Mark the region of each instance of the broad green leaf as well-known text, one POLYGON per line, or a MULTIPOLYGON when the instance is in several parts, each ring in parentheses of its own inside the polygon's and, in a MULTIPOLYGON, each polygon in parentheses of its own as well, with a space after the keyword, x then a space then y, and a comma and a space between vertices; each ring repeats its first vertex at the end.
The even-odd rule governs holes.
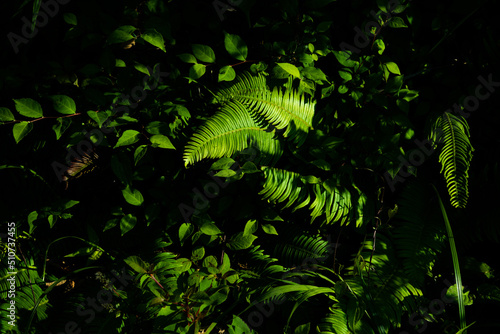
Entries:
POLYGON ((190 68, 189 73, 189 77, 194 80, 198 79, 204 75, 206 71, 206 65, 202 64, 195 64, 190 68))
POLYGON ((115 148, 123 146, 130 145, 135 143, 140 139, 138 138, 140 134, 138 131, 134 130, 127 130, 119 137, 118 141, 114 147, 115 148))
POLYGON ((202 260, 205 254, 205 248, 202 246, 198 246, 192 250, 191 260, 193 261, 197 261, 202 260))
POLYGON ((129 265, 133 270, 139 273, 146 273, 148 270, 149 265, 142 260, 142 259, 137 256, 133 255, 134 256, 129 256, 128 258, 124 259, 125 263, 129 265))
POLYGON ((175 149, 175 148, 168 137, 167 137, 163 135, 159 134, 151 137, 150 140, 152 144, 153 147, 157 147, 165 149, 175 149))
POLYGON ((234 80, 236 76, 236 72, 234 70, 232 66, 225 66, 221 68, 220 68, 219 72, 218 79, 219 82, 224 81, 230 81, 234 80))
POLYGON ((215 235, 222 234, 222 232, 214 223, 210 222, 206 222, 201 226, 200 231, 207 235, 215 235))
POLYGON ((136 62, 135 61, 134 68, 137 70, 142 73, 146 74, 147 76, 151 76, 151 74, 147 66, 144 65, 140 63, 136 62))
POLYGON ((121 234, 122 236, 129 231, 134 228, 137 222, 137 218, 131 214, 127 214, 127 215, 121 218, 120 222, 120 226, 121 234))
POLYGON ((15 120, 14 116, 11 111, 8 108, 2 107, 0 109, 0 121, 11 121, 15 120))
POLYGON ((131 34, 137 29, 134 27, 129 25, 125 25, 120 27, 115 30, 108 36, 107 43, 109 44, 122 43, 130 40, 135 38, 136 37, 131 34))
POLYGON ((295 77, 300 79, 300 72, 296 66, 292 64, 286 63, 277 63, 277 65, 283 69, 286 72, 295 77))
POLYGON ((318 84, 322 84, 323 81, 327 81, 326 75, 325 75, 321 69, 313 67, 303 67, 300 72, 303 76, 308 79, 312 80, 318 84))
POLYGON ((231 177, 237 174, 234 170, 228 169, 224 169, 215 174, 214 176, 219 177, 224 177, 226 178, 231 177))
POLYGON ((192 50, 194 55, 198 60, 209 63, 214 63, 215 61, 215 54, 211 47, 210 47, 206 45, 196 44, 192 44, 192 50))
POLYGON ((376 39, 374 43, 374 48, 380 56, 381 55, 382 55, 385 50, 385 44, 382 39, 376 39))
POLYGON ((345 82, 352 80, 352 74, 350 72, 342 70, 339 70, 338 72, 340 77, 344 80, 342 81, 345 82))
POLYGON ((179 238, 181 246, 182 246, 187 238, 192 234, 194 230, 194 226, 190 223, 183 223, 179 228, 179 238))
POLYGON ((270 224, 262 224, 262 228, 265 233, 269 234, 273 234, 278 235, 278 234, 274 226, 270 224))
POLYGON ((239 232, 239 233, 233 236, 230 240, 228 244, 228 247, 233 250, 237 250, 246 249, 250 247, 255 239, 257 239, 257 236, 251 235, 244 236, 244 232, 239 232))
POLYGON ((183 53, 185 54, 181 54, 177 55, 183 62, 187 63, 191 63, 196 64, 197 62, 196 57, 194 55, 187 53, 183 53))
POLYGON ((136 189, 131 189, 129 185, 128 184, 126 188, 122 190, 122 193, 126 201, 130 204, 136 206, 140 206, 144 201, 144 199, 140 191, 136 189))
POLYGON ((71 13, 64 13, 63 16, 64 21, 69 24, 72 25, 76 26, 77 24, 77 18, 75 14, 71 13))
POLYGON ((223 286, 219 288, 217 288, 217 290, 211 295, 210 296, 210 305, 219 305, 223 303, 227 298, 229 294, 229 287, 227 286, 223 286))
POLYGON ((332 52, 335 56, 338 62, 342 65, 346 67, 353 67, 357 65, 358 63, 359 62, 350 59, 352 54, 352 52, 350 51, 332 51, 332 52))
POLYGON ((116 59, 115 62, 115 66, 118 67, 126 67, 126 63, 121 59, 116 59))
POLYGON ((392 93, 398 92, 402 85, 404 76, 402 75, 398 75, 400 76, 391 77, 388 81, 386 86, 385 89, 387 92, 392 93))
POLYGON ((16 143, 19 143, 33 128, 33 124, 29 122, 23 121, 18 123, 14 124, 13 129, 13 133, 16 143))
POLYGON ((236 161, 228 157, 223 157, 212 164, 209 170, 216 170, 227 169, 231 167, 235 162, 236 161))
POLYGON ((245 61, 248 53, 248 49, 247 46, 243 40, 238 35, 228 34, 230 33, 225 33, 225 37, 224 41, 225 47, 229 54, 236 59, 243 61, 245 61))
POLYGON ((137 147, 134 153, 134 165, 138 165, 137 164, 142 158, 146 154, 148 145, 141 145, 137 147))
POLYGON ((72 98, 65 95, 53 95, 55 96, 51 96, 51 100, 53 101, 54 109, 58 112, 62 114, 74 114, 76 111, 76 105, 73 99, 72 98))
POLYGON ((309 334, 310 332, 310 323, 306 323, 306 324, 301 325, 297 327, 294 331, 294 334, 309 334))
POLYGON ((161 121, 153 121, 148 124, 145 128, 145 130, 149 133, 153 135, 162 134, 168 134, 170 131, 169 124, 161 121))
POLYGON ((102 111, 99 112, 95 111, 87 111, 87 115, 98 124, 99 128, 103 126, 101 125, 107 120, 109 116, 106 112, 102 111))
POLYGON ((255 220, 249 220, 246 224, 244 229, 243 236, 247 237, 248 236, 256 232, 258 228, 258 222, 255 220))
POLYGON ((390 72, 397 75, 401 75, 400 71, 396 63, 392 62, 388 62, 384 64, 390 72))
POLYGON ((140 36, 147 42, 157 47, 163 51, 164 52, 166 52, 164 39, 161 33, 160 33, 155 29, 147 29, 145 33, 140 36))
POLYGON ((408 27, 405 23, 403 19, 400 17, 391 17, 387 23, 388 26, 392 28, 406 28, 408 27))
POLYGON ((32 118, 36 118, 43 117, 43 114, 41 106, 38 102, 30 98, 24 98, 22 99, 14 99, 16 109, 21 115, 32 118))
POLYGON ((52 125, 52 129, 56 134, 56 139, 59 140, 64 132, 68 129, 71 124, 71 118, 67 118, 59 117, 56 120, 56 124, 52 125))

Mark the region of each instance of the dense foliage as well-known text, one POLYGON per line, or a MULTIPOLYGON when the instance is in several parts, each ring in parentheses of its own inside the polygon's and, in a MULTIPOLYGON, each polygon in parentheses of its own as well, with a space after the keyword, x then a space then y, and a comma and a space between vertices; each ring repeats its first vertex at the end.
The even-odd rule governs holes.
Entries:
POLYGON ((498 124, 500 43, 496 33, 494 1, 456 1, 450 4, 409 1, 277 0, 168 0, 125 1, 30 0, 2 4, 5 24, 0 71, 1 200, 0 204, 1 240, 0 294, 2 298, 0 326, 2 333, 421 333, 492 332, 500 328, 496 313, 500 305, 500 283, 494 274, 500 229, 494 209, 500 184, 498 124))

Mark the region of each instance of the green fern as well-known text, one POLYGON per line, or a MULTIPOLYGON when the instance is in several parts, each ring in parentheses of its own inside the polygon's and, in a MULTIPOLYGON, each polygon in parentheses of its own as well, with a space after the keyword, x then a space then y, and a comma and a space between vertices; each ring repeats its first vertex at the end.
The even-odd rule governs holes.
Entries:
POLYGON ((303 264, 307 265, 306 261, 320 259, 324 258, 328 251, 328 243, 320 237, 316 237, 302 234, 294 234, 295 236, 289 240, 286 240, 277 244, 274 249, 273 255, 280 260, 280 262, 287 267, 295 266, 299 266, 303 264))
POLYGON ((185 149, 184 160, 186 166, 207 158, 217 158, 229 156, 248 147, 255 146, 261 152, 257 160, 262 164, 274 164, 280 157, 282 153, 281 143, 278 139, 278 131, 286 138, 293 141, 298 147, 303 143, 308 132, 312 127, 312 121, 315 103, 307 99, 303 95, 291 90, 282 91, 275 87, 272 92, 267 88, 264 76, 253 76, 244 73, 232 86, 222 89, 217 93, 214 101, 221 103, 221 110, 213 116, 193 135, 185 149))
POLYGON ((263 190, 259 193, 264 199, 274 203, 280 203, 287 202, 284 208, 291 207, 294 211, 306 206, 310 203, 309 209, 311 210, 311 222, 321 215, 325 215, 327 224, 339 221, 342 224, 346 223, 353 213, 352 210, 351 196, 349 190, 343 187, 338 184, 336 178, 331 178, 325 181, 323 181, 313 176, 303 176, 294 172, 270 167, 263 169, 266 180, 263 186, 263 190))
POLYGON ((207 121, 193 136, 185 149, 184 157, 185 165, 192 164, 206 158, 218 158, 230 156, 237 152, 249 147, 258 147, 260 154, 260 159, 261 163, 271 163, 279 158, 282 153, 281 143, 275 138, 275 132, 259 126, 251 116, 244 105, 237 101, 231 101, 207 121))
POLYGON ((248 73, 245 73, 238 78, 235 84, 227 88, 220 90, 216 96, 216 101, 223 102, 236 100, 247 106, 249 110, 253 110, 278 129, 286 129, 283 136, 293 138, 294 142, 299 146, 304 142, 306 133, 312 128, 312 119, 314 115, 314 109, 315 103, 307 99, 301 94, 289 89, 287 89, 282 92, 278 87, 274 87, 272 91, 267 88, 265 78, 263 75, 253 76, 248 73))
POLYGON ((441 171, 444 175, 446 181, 451 203, 455 208, 465 208, 468 198, 468 171, 472 157, 473 149, 469 140, 469 128, 467 123, 463 117, 446 112, 444 112, 436 121, 433 126, 431 133, 431 139, 437 147, 443 145, 439 157, 439 161, 442 165, 441 171))

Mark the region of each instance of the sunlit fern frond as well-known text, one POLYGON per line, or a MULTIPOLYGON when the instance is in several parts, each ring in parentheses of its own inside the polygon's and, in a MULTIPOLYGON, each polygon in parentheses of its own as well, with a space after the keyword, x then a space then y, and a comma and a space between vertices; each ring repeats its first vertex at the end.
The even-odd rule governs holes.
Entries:
POLYGON ((311 221, 325 214, 325 222, 328 224, 336 222, 343 224, 347 222, 351 216, 352 212, 351 195, 349 190, 338 184, 335 178, 333 178, 323 181, 313 176, 303 176, 297 173, 291 171, 274 168, 263 168, 264 174, 266 180, 263 186, 263 190, 259 194, 272 203, 282 203, 286 202, 285 208, 291 207, 294 211, 308 205, 311 212, 311 221))
POLYGON ((246 72, 238 78, 235 83, 228 87, 219 91, 216 96, 216 100, 223 103, 236 100, 247 106, 249 110, 253 111, 261 116, 268 122, 280 130, 285 128, 284 137, 290 138, 299 146, 303 143, 309 130, 312 129, 312 121, 314 114, 315 102, 305 97, 305 95, 291 89, 282 89, 275 87, 271 90, 267 88, 265 78, 263 75, 254 76, 246 72))
POLYGON ((184 161, 186 166, 202 160, 206 158, 216 158, 227 157, 248 147, 257 147, 261 163, 272 163, 280 157, 282 153, 281 143, 275 137, 275 132, 259 126, 249 113, 244 105, 237 101, 230 101, 218 112, 207 121, 192 137, 185 149, 184 156, 184 161))
POLYGON ((439 161, 442 165, 441 171, 444 175, 446 181, 451 203, 455 208, 465 208, 468 198, 468 172, 472 156, 473 149, 469 140, 469 126, 464 118, 445 111, 434 123, 430 135, 431 139, 436 146, 440 147, 439 161))

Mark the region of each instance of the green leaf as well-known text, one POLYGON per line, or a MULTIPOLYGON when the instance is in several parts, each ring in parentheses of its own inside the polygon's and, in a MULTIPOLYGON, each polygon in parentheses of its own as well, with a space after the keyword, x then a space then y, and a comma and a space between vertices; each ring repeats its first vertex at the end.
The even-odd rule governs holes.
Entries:
POLYGON ((194 230, 194 226, 190 223, 183 223, 179 228, 179 238, 181 246, 182 246, 187 238, 192 234, 194 230))
POLYGON ((390 72, 397 75, 401 75, 400 71, 396 63, 392 62, 388 62, 384 64, 390 72))
POLYGON ((125 263, 129 265, 132 269, 138 273, 146 273, 148 270, 149 265, 142 260, 142 259, 137 256, 132 255, 134 256, 129 256, 128 258, 124 259, 125 263))
POLYGON ((256 220, 249 220, 246 224, 244 229, 243 236, 247 237, 257 231, 258 227, 258 224, 256 220))
POLYGON ((300 72, 296 66, 292 64, 288 63, 278 63, 276 64, 286 72, 295 77, 300 79, 300 72))
POLYGON ((140 134, 138 131, 134 130, 127 130, 119 137, 118 141, 114 147, 115 148, 123 146, 130 145, 135 143, 140 139, 138 138, 140 134))
POLYGON ((76 105, 73 99, 72 98, 65 95, 55 95, 50 97, 53 101, 54 109, 58 112, 62 114, 72 114, 76 113, 76 105))
POLYGON ((160 134, 159 134, 151 137, 150 140, 152 144, 153 147, 157 147, 165 149, 174 149, 175 151, 175 148, 168 137, 160 134))
POLYGON ((63 16, 64 21, 69 24, 72 25, 76 26, 77 24, 77 18, 75 14, 71 13, 64 13, 63 16))
POLYGON ((380 56, 381 55, 382 55, 385 50, 385 44, 382 39, 376 39, 374 43, 374 48, 380 56))
POLYGON ((195 64, 190 68, 189 73, 189 77, 194 80, 198 79, 204 75, 206 71, 206 65, 202 64, 195 64))
POLYGON ((126 67, 126 63, 121 59, 116 59, 115 62, 115 66, 118 67, 126 67))
POLYGON ((214 63, 215 61, 215 54, 211 47, 210 47, 206 45, 196 44, 192 44, 192 49, 193 53, 198 60, 209 63, 214 63))
POLYGON ((142 158, 146 154, 148 145, 141 145, 137 147, 134 153, 134 165, 138 165, 137 164, 142 158))
POLYGON ((226 178, 231 177, 237 174, 234 170, 228 169, 224 169, 226 170, 222 170, 215 174, 214 176, 219 177, 224 177, 226 178))
POLYGON ((24 98, 22 99, 14 99, 16 109, 21 115, 32 118, 36 118, 43 117, 43 114, 41 106, 38 102, 30 98, 24 98))
POLYGON ((187 53, 183 53, 185 54, 181 54, 177 55, 183 62, 196 64, 197 62, 196 57, 194 55, 187 53))
POLYGON ((236 59, 243 61, 245 61, 248 53, 248 49, 247 46, 243 40, 238 35, 228 34, 230 33, 225 33, 225 37, 224 41, 225 47, 229 54, 236 59))
POLYGON ((396 76, 389 79, 385 88, 386 91, 390 93, 394 93, 398 92, 402 85, 404 76, 402 75, 398 75, 400 76, 396 76))
POLYGON ((103 126, 101 125, 108 119, 109 115, 105 112, 101 111, 102 112, 92 111, 87 111, 87 115, 98 124, 99 128, 103 126))
POLYGON ((121 218, 120 222, 120 226, 121 234, 122 236, 129 231, 134 228, 137 222, 137 218, 131 214, 127 214, 127 215, 121 218))
POLYGON ((126 188, 122 190, 122 193, 126 201, 130 204, 136 206, 140 206, 144 201, 144 199, 140 191, 136 189, 131 189, 129 185, 128 184, 126 188))
POLYGON ((144 65, 140 63, 136 62, 135 61, 134 68, 137 70, 142 73, 146 74, 147 76, 151 76, 151 74, 148 68, 144 65))
POLYGON ((406 28, 408 27, 405 23, 403 19, 400 17, 391 17, 387 23, 388 26, 392 28, 406 28))
POLYGON ((0 121, 11 121, 15 120, 14 116, 11 111, 8 108, 2 107, 0 109, 0 121))
POLYGON ((274 226, 270 224, 262 224, 262 228, 266 234, 271 234, 278 235, 278 234, 274 226))
POLYGON ((297 327, 294 331, 294 334, 309 334, 310 332, 310 323, 306 323, 306 324, 301 325, 297 327))
POLYGON ((233 236, 230 240, 228 244, 228 247, 233 250, 237 250, 246 249, 250 247, 255 239, 257 239, 257 236, 251 235, 244 236, 244 232, 239 232, 239 233, 233 236))
POLYGON ((192 261, 196 261, 200 260, 204 257, 205 253, 205 248, 202 246, 197 246, 197 247, 193 249, 192 253, 191 258, 192 261))
POLYGON ((144 40, 152 45, 157 47, 163 51, 164 52, 166 52, 164 39, 161 33, 160 33, 155 29, 147 29, 146 32, 141 35, 141 36, 144 40))
POLYGON ((338 62, 342 65, 346 67, 353 67, 357 65, 359 63, 355 61, 350 59, 352 54, 352 52, 350 51, 332 51, 332 52, 335 56, 338 62))
POLYGON ((200 231, 205 234, 208 235, 215 235, 222 234, 222 232, 214 223, 210 222, 206 222, 200 227, 200 231))
POLYGON ((327 80, 326 76, 321 69, 313 67, 306 67, 301 69, 301 74, 306 78, 312 80, 317 83, 320 84, 327 80))
POLYGON ((235 162, 236 161, 228 157, 223 157, 212 164, 209 170, 216 170, 227 169, 231 167, 235 162))
POLYGON ((225 66, 221 68, 220 68, 219 72, 218 79, 219 82, 224 81, 231 81, 235 79, 236 77, 236 73, 233 68, 234 67, 229 66, 225 66))
POLYGON ((19 143, 33 128, 33 124, 29 122, 23 121, 18 123, 14 124, 13 129, 13 133, 16 143, 19 143))
POLYGON ((137 29, 134 27, 129 25, 125 25, 118 28, 111 33, 108 37, 107 42, 108 44, 123 43, 135 38, 136 37, 131 34, 137 29))

